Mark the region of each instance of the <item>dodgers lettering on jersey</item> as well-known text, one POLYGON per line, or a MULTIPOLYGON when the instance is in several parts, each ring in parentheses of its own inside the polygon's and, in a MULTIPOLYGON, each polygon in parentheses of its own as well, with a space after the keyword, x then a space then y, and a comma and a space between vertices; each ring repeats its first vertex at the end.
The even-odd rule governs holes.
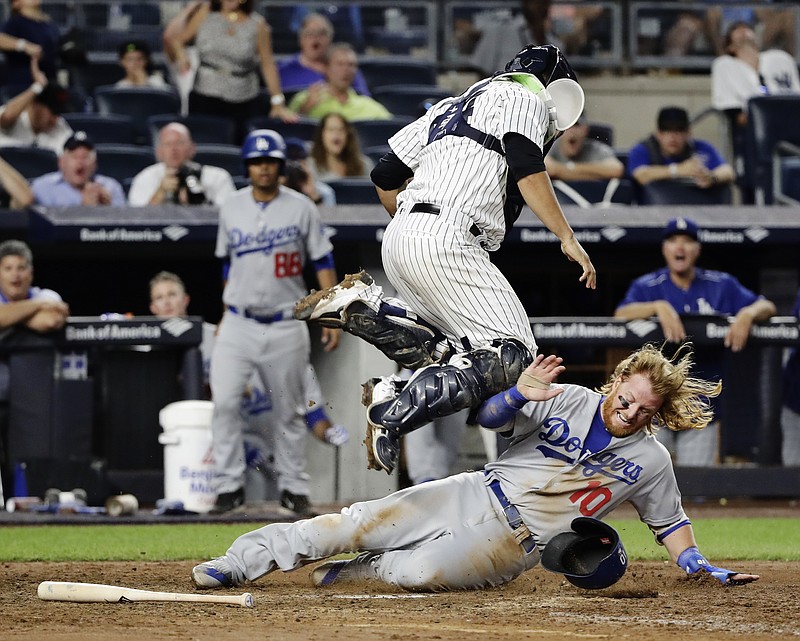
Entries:
POLYGON ((510 423, 496 431, 512 430, 512 445, 494 462, 486 465, 490 478, 499 479, 508 498, 520 511, 524 521, 542 544, 558 532, 569 530, 572 519, 578 516, 601 518, 625 501, 632 503, 645 523, 656 531, 685 518, 668 452, 654 437, 643 430, 626 438, 616 438, 607 432, 600 414, 600 405, 604 396, 580 386, 563 385, 565 392, 550 401, 526 404, 510 423))

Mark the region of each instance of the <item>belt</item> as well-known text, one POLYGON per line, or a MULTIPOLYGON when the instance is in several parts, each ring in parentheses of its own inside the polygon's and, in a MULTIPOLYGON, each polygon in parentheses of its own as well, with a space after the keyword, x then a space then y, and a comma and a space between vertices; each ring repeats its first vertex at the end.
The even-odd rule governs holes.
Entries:
MULTIPOLYGON (((411 213, 425 213, 433 215, 439 215, 441 212, 441 207, 437 205, 428 203, 415 203, 410 210, 411 213)), ((473 224, 469 230, 472 235, 476 237, 480 237, 482 233, 476 224, 473 224)))
POLYGON ((269 324, 285 320, 285 312, 278 312, 272 315, 260 315, 254 314, 245 309, 241 310, 236 307, 228 305, 228 310, 234 314, 239 315, 263 324, 269 324))
POLYGON ((523 521, 518 509, 512 504, 502 491, 499 480, 494 480, 489 485, 502 506, 505 517, 514 532, 514 537, 527 554, 533 552, 536 548, 536 541, 533 535, 523 521))

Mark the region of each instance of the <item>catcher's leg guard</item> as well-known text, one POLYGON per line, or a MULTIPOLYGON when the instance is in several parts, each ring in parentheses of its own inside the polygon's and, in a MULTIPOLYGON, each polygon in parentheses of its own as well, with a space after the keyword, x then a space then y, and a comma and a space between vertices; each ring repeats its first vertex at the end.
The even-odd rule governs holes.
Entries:
POLYGON ((415 369, 436 362, 438 348, 445 337, 439 330, 418 318, 413 312, 384 299, 382 290, 364 270, 356 274, 347 275, 341 283, 331 288, 311 293, 296 304, 294 314, 295 319, 316 322, 323 326, 339 328, 367 341, 382 351, 386 356, 405 367, 415 369))
POLYGON ((507 389, 514 385, 523 371, 533 360, 533 356, 526 346, 516 339, 498 339, 489 347, 479 349, 452 357, 447 364, 434 364, 420 370, 411 378, 398 397, 388 405, 380 418, 380 424, 399 437, 414 430, 436 418, 446 416, 467 408, 476 408, 491 396, 507 389))

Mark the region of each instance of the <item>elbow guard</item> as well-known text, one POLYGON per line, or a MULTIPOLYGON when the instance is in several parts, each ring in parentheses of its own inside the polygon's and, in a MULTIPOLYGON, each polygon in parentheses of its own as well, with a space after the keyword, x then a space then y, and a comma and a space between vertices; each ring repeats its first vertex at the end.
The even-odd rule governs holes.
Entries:
POLYGON ((389 152, 381 158, 377 165, 373 169, 370 175, 371 180, 376 186, 385 191, 390 191, 401 188, 409 178, 413 177, 413 171, 398 158, 394 152, 389 152))

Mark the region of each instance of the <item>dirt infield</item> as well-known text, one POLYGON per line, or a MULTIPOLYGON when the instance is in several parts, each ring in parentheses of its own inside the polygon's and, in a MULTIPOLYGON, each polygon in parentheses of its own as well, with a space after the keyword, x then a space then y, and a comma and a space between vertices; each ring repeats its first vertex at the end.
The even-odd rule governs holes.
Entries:
POLYGON ((537 568, 500 589, 427 595, 397 592, 382 584, 360 583, 320 589, 310 586, 308 567, 287 574, 275 573, 242 589, 222 591, 228 593, 252 592, 256 603, 255 608, 186 603, 83 604, 39 601, 35 591, 42 580, 63 580, 112 584, 161 591, 194 592, 188 578, 192 563, 146 563, 116 562, 71 564, 33 563, 4 563, 0 599, 3 622, 0 639, 63 641, 92 641, 162 639, 233 641, 269 639, 296 641, 369 639, 454 641, 520 639, 564 639, 711 640, 737 638, 755 640, 800 637, 800 563, 735 563, 735 568, 762 574, 760 582, 728 589, 711 580, 698 581, 684 577, 673 564, 634 562, 619 584, 602 591, 582 591, 561 580, 559 576, 537 568))

